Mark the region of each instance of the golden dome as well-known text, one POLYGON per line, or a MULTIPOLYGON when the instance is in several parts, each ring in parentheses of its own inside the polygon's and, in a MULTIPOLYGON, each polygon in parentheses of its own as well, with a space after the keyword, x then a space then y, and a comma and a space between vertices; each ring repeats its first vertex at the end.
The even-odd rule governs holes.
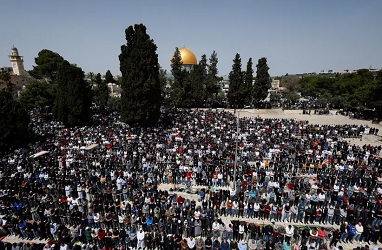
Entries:
POLYGON ((179 51, 181 56, 182 64, 185 65, 195 65, 197 64, 197 60, 195 55, 192 51, 187 48, 183 47, 184 48, 179 48, 179 51))

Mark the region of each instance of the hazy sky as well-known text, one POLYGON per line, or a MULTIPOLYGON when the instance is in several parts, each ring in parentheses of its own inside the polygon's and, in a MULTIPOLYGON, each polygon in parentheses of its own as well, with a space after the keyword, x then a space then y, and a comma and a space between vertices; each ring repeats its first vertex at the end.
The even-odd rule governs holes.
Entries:
POLYGON ((321 0, 317 1, 297 0, 197 0, 190 1, 150 0, 131 1, 125 0, 67 0, 63 1, 55 0, 16 0, 14 1, 2 1, 0 7, 0 66, 10 66, 8 56, 13 45, 18 48, 25 61, 25 69, 31 69, 38 52, 43 49, 48 49, 58 53, 70 62, 78 65, 86 72, 90 71, 103 74, 109 69, 114 75, 120 74, 118 57, 121 45, 125 43, 124 31, 128 26, 138 23, 146 25, 147 31, 158 47, 157 51, 161 67, 170 72, 170 60, 176 47, 185 46, 193 51, 199 60, 202 54, 206 54, 208 59, 214 50, 217 51, 219 75, 225 75, 230 72, 235 54, 240 53, 242 60, 242 69, 245 70, 247 61, 251 56, 255 66, 259 57, 267 57, 271 75, 278 75, 326 70, 337 70, 367 68, 382 68, 382 0, 321 0))

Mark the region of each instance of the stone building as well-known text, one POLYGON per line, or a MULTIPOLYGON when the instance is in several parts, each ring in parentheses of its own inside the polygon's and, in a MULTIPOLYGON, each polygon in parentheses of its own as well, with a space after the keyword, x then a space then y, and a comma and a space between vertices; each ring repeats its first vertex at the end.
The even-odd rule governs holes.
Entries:
MULTIPOLYGON (((6 66, 2 67, 0 67, 0 72, 5 72, 9 73, 11 82, 15 86, 17 90, 19 90, 33 79, 24 68, 24 63, 23 56, 20 56, 20 55, 17 48, 12 46, 11 50, 11 54, 9 56, 11 67, 6 66)), ((4 84, 0 82, 0 89, 1 89, 5 86, 4 84)))

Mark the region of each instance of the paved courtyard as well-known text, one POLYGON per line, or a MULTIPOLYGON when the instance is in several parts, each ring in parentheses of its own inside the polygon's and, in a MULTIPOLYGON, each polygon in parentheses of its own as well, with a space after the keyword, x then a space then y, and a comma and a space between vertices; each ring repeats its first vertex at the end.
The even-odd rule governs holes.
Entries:
MULTIPOLYGON (((301 110, 283 111, 279 109, 274 110, 259 110, 253 109, 251 110, 245 109, 238 111, 241 118, 242 117, 257 117, 266 118, 307 120, 311 124, 327 125, 330 124, 355 124, 378 128, 380 131, 378 135, 365 135, 359 138, 346 139, 352 144, 361 145, 368 144, 376 146, 382 145, 381 131, 382 127, 380 124, 373 124, 369 121, 351 119, 348 117, 340 115, 336 115, 336 111, 331 111, 331 115, 303 115, 301 110)), ((192 192, 175 191, 176 194, 188 199, 197 201, 197 206, 201 204, 198 193, 201 188, 209 188, 205 186, 192 186, 192 192)), ((27 242, 42 243, 46 241, 42 240, 25 240, 15 236, 6 236, 3 241, 12 243, 17 242, 27 242)), ((183 185, 175 186, 171 184, 160 184, 158 189, 165 190, 173 189, 177 190, 186 188, 183 185)), ((259 224, 270 224, 269 221, 254 219, 240 218, 240 220, 249 221, 259 224)), ((340 243, 346 249, 352 249, 358 246, 363 246, 366 244, 348 244, 340 243)), ((235 220, 238 218, 223 216, 221 218, 224 223, 230 223, 231 220, 235 220)), ((335 229, 340 227, 337 225, 324 225, 325 227, 335 229)), ((285 222, 275 222, 276 227, 285 225, 285 222)), ((370 249, 372 249, 377 246, 371 244, 370 249)), ((297 223, 289 223, 293 225, 302 225, 297 223)), ((227 111, 234 112, 234 110, 229 110, 227 111)), ((228 189, 228 187, 223 187, 221 188, 228 189)))

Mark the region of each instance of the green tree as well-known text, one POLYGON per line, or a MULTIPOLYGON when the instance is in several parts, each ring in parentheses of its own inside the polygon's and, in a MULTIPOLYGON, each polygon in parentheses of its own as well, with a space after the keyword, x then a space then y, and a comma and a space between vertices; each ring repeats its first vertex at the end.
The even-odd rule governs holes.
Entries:
POLYGON ((0 91, 0 143, 0 152, 4 152, 15 146, 25 143, 31 134, 30 130, 28 128, 29 121, 30 119, 28 114, 21 104, 17 100, 13 98, 11 90, 7 88, 0 91))
POLYGON ((315 78, 311 77, 304 77, 300 79, 300 89, 302 96, 310 96, 315 97, 319 95, 319 91, 318 91, 316 83, 315 78))
POLYGON ((121 98, 117 97, 115 97, 111 96, 108 100, 108 104, 107 105, 110 110, 115 111, 117 112, 121 110, 121 98))
POLYGON ((122 120, 129 124, 137 124, 145 126, 151 126, 156 123, 160 116, 160 110, 162 102, 162 92, 161 83, 159 77, 159 71, 158 56, 156 52, 157 47, 146 31, 146 27, 142 24, 135 24, 134 26, 130 26, 125 30, 125 34, 127 43, 121 46, 121 53, 119 57, 120 63, 120 68, 123 79, 122 83, 121 112, 122 120))
POLYGON ((367 69, 360 69, 356 71, 358 72, 357 73, 360 77, 360 82, 361 86, 367 85, 368 84, 372 82, 374 78, 373 73, 371 72, 367 69))
POLYGON ((122 76, 118 75, 116 76, 117 80, 116 78, 116 84, 120 86, 122 85, 122 76))
POLYGON ((257 67, 255 81, 253 90, 254 102, 258 102, 265 99, 266 98, 268 93, 268 89, 271 88, 271 81, 272 81, 269 74, 269 68, 267 64, 267 59, 263 57, 258 60, 258 64, 255 66, 257 67))
MULTIPOLYGON (((190 73, 194 75, 192 78, 198 78, 195 80, 200 82, 200 85, 201 86, 194 86, 198 88, 197 92, 198 91, 201 91, 200 95, 198 98, 203 102, 207 100, 210 96, 207 89, 208 85, 208 70, 207 59, 205 54, 203 54, 196 68, 192 70, 195 71, 190 73)), ((194 85, 198 85, 199 83, 195 83, 194 85)))
POLYGON ((203 107, 204 100, 205 96, 205 87, 203 83, 205 82, 206 70, 204 67, 199 64, 200 65, 194 65, 194 66, 191 70, 189 75, 190 87, 190 91, 188 95, 187 93, 187 97, 191 99, 189 102, 189 107, 203 107))
POLYGON ((372 108, 376 110, 376 114, 378 118, 382 119, 382 94, 381 96, 382 90, 382 70, 381 70, 379 71, 378 71, 373 85, 370 88, 369 104, 369 108, 372 108))
POLYGON ((181 107, 184 105, 184 101, 186 97, 185 84, 186 84, 187 72, 182 67, 181 55, 179 49, 176 47, 173 57, 171 61, 171 72, 174 78, 171 85, 170 95, 170 99, 173 106, 176 107, 181 107))
POLYGON ((94 72, 88 72, 85 76, 86 80, 87 80, 89 81, 92 86, 95 81, 95 76, 96 76, 94 72))
POLYGON ((207 59, 205 54, 204 53, 201 57, 201 58, 198 64, 199 68, 200 74, 204 79, 207 78, 208 70, 209 65, 207 63, 207 59))
POLYGON ((293 91, 288 91, 285 96, 285 98, 291 102, 292 103, 296 103, 299 99, 300 97, 297 92, 293 91))
POLYGON ((26 87, 20 92, 19 100, 22 105, 28 109, 37 108, 42 108, 47 106, 52 109, 54 103, 55 95, 55 89, 54 85, 51 84, 44 81, 36 81, 38 80, 34 81, 24 86, 26 87))
POLYGON ((334 95, 330 101, 331 105, 332 103, 333 108, 340 109, 344 108, 344 104, 346 99, 345 98, 345 97, 340 95, 336 95, 335 97, 334 95))
POLYGON ((273 104, 280 102, 281 98, 281 94, 276 92, 272 92, 270 95, 270 102, 273 104))
POLYGON ((159 70, 159 77, 161 88, 162 98, 161 96, 163 106, 167 104, 169 96, 169 92, 168 85, 169 82, 167 76, 167 72, 165 69, 161 68, 159 70))
POLYGON ((253 80, 253 74, 254 72, 252 66, 253 68, 252 58, 249 58, 248 63, 247 61, 247 66, 246 70, 244 74, 244 81, 242 93, 244 98, 244 104, 246 105, 250 105, 252 102, 252 98, 253 80))
POLYGON ((13 85, 11 81, 11 77, 9 73, 10 72, 2 71, 0 73, 0 90, 5 89, 9 89, 7 90, 12 91, 13 87, 13 85))
POLYGON ((206 92, 209 98, 212 102, 216 102, 217 100, 217 96, 221 89, 219 85, 218 69, 217 67, 218 61, 217 52, 213 51, 209 59, 208 72, 206 86, 206 92))
POLYGON ((294 75, 286 75, 282 77, 281 77, 280 81, 280 85, 285 88, 287 92, 295 92, 299 90, 300 88, 300 80, 298 76, 294 75))
POLYGON ((100 73, 99 73, 95 75, 94 78, 94 83, 97 85, 99 85, 103 83, 103 82, 106 83, 108 82, 102 80, 102 77, 100 73))
POLYGON ((312 96, 318 98, 317 103, 322 106, 325 103, 330 103, 333 107, 340 108, 344 108, 354 110, 375 109, 377 113, 379 109, 376 108, 379 98, 381 92, 378 88, 378 72, 376 73, 371 72, 367 69, 361 69, 354 73, 306 76, 302 77, 299 82, 301 92, 303 96, 312 96))
POLYGON ((84 73, 81 68, 70 64, 66 60, 59 65, 56 78, 57 86, 56 97, 53 111, 58 120, 64 123, 65 125, 70 126, 84 125, 89 123, 91 102, 92 98, 91 89, 88 83, 84 79, 84 73))
POLYGON ((96 104, 101 108, 99 109, 104 109, 108 104, 109 96, 110 92, 106 81, 102 81, 101 74, 98 73, 94 78, 95 87, 94 88, 94 94, 93 99, 96 104))
POLYGON ((36 66, 33 66, 33 69, 29 72, 34 78, 38 79, 42 79, 46 80, 50 82, 54 82, 56 78, 58 67, 64 60, 64 58, 57 53, 54 52, 46 49, 42 49, 38 54, 38 58, 37 56, 35 59, 36 66))
POLYGON ((229 74, 229 87, 228 91, 227 96, 228 101, 231 106, 231 107, 238 108, 243 106, 244 102, 242 96, 243 74, 242 70, 241 69, 241 59, 240 54, 237 53, 234 60, 233 61, 232 69, 230 73, 229 74))
POLYGON ((321 108, 325 108, 330 102, 330 100, 334 97, 329 93, 327 92, 323 94, 318 97, 316 103, 317 101, 317 103, 321 108))
POLYGON ((106 84, 110 83, 114 83, 118 82, 114 79, 114 77, 110 71, 111 70, 107 70, 107 72, 105 74, 105 80, 103 80, 107 83, 106 84))

